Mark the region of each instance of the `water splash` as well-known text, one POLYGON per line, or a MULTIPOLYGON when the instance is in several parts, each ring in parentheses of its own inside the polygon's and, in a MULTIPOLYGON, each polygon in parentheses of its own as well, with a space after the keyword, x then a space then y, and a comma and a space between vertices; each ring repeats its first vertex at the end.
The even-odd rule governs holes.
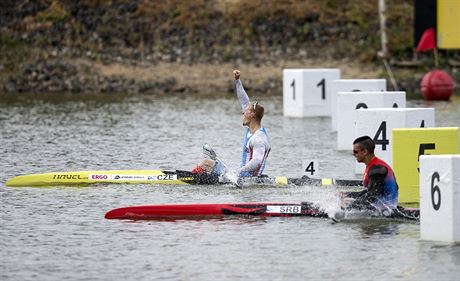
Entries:
POLYGON ((315 204, 330 217, 335 216, 333 215, 342 210, 342 197, 338 191, 334 188, 328 188, 317 186, 313 186, 308 192, 308 197, 307 201, 309 201, 315 204))

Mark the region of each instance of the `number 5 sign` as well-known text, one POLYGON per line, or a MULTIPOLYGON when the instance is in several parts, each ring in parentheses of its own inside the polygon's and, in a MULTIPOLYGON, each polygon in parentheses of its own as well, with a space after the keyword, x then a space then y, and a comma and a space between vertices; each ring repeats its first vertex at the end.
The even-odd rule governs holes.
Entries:
POLYGON ((331 116, 331 94, 330 96, 331 89, 330 84, 335 80, 340 79, 340 69, 283 69, 283 112, 284 116, 297 117, 331 116))
MULTIPOLYGON (((404 203, 415 203, 419 202, 419 194, 423 191, 418 189, 421 185, 420 178, 422 172, 420 159, 425 155, 455 154, 459 153, 459 127, 453 127, 451 128, 437 128, 401 129, 403 128, 393 129, 393 167, 399 187, 399 202, 404 203)), ((433 171, 441 175, 439 179, 437 174, 430 175, 429 184, 434 186, 427 189, 433 191, 433 203, 433 208, 444 202, 442 189, 438 183, 442 178, 441 169, 438 171, 433 171), (441 189, 440 193, 436 187, 437 186, 441 189), (441 193, 441 197, 437 196, 441 193)))

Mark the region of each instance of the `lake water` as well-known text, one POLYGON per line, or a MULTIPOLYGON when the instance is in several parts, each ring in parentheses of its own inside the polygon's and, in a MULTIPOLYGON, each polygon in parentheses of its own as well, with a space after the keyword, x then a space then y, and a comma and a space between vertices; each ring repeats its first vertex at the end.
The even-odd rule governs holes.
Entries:
MULTIPOLYGON (((0 149, 2 157, 0 179, 1 216, 0 221, 0 280, 295 280, 460 280, 460 245, 439 242, 421 241, 419 223, 371 219, 352 220, 334 224, 330 220, 314 218, 231 218, 206 220, 136 221, 105 220, 104 215, 108 210, 123 206, 143 204, 277 201, 295 202, 316 200, 325 204, 336 195, 331 191, 308 186, 281 188, 270 187, 237 189, 229 186, 183 186, 105 185, 87 187, 9 188, 4 185, 6 180, 16 175, 60 171, 130 169, 191 169, 202 159, 202 144, 209 143, 229 166, 236 168, 240 160, 243 130, 239 105, 232 94, 215 98, 187 96, 63 95, 25 95, 21 96, 0 96, 0 149)), ((264 125, 268 129, 272 150, 266 170, 269 175, 300 176, 303 159, 320 159, 320 176, 355 179, 354 158, 350 152, 335 151, 336 135, 330 132, 330 118, 287 118, 282 116, 282 96, 259 97, 266 109, 264 125)), ((460 126, 460 100, 457 96, 452 102, 428 103, 421 101, 407 101, 410 107, 436 107, 436 126, 460 126)))

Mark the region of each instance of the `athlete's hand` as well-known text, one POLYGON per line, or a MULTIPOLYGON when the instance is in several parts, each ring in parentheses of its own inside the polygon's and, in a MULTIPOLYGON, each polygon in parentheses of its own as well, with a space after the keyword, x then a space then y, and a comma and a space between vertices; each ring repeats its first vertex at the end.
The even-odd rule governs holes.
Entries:
POLYGON ((236 81, 237 80, 240 78, 240 71, 238 70, 233 70, 233 73, 236 81))

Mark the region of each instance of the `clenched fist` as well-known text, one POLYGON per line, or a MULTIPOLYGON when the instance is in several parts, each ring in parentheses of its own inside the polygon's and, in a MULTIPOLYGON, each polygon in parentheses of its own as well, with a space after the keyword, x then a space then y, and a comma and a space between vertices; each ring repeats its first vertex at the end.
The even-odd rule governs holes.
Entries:
POLYGON ((237 80, 238 80, 240 76, 240 71, 238 70, 234 70, 233 73, 236 81, 237 80))

